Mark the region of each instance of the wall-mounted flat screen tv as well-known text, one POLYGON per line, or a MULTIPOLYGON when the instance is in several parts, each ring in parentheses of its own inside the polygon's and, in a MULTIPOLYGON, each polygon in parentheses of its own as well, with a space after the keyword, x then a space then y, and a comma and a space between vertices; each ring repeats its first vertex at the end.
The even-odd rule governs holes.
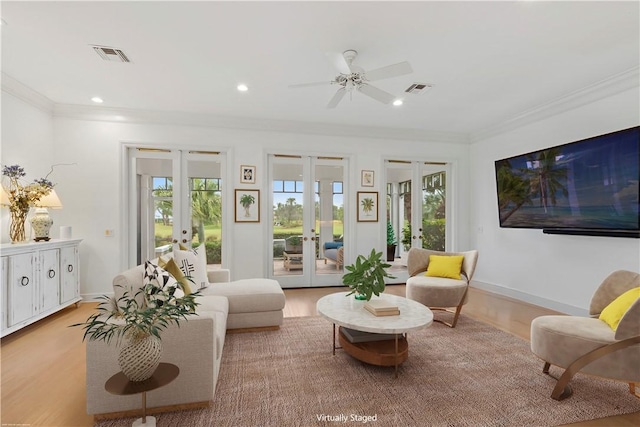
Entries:
POLYGON ((603 235, 619 235, 633 237, 640 235, 640 126, 627 129, 509 158, 495 161, 500 226, 508 228, 538 228, 551 233, 603 235))

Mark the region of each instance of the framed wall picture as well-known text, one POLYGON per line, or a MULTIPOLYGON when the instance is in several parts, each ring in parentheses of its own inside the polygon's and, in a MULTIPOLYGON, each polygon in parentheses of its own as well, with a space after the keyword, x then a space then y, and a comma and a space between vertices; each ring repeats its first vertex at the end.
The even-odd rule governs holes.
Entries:
POLYGON ((235 222, 260 222, 260 190, 235 189, 235 222))
POLYGON ((370 170, 362 170, 361 175, 361 186, 366 187, 373 187, 374 185, 374 171, 370 170))
POLYGON ((254 166, 245 165, 241 165, 241 175, 240 182, 242 183, 255 184, 255 179, 256 167, 254 166))
POLYGON ((357 192, 357 205, 358 209, 357 214, 357 222, 378 222, 378 192, 357 192))

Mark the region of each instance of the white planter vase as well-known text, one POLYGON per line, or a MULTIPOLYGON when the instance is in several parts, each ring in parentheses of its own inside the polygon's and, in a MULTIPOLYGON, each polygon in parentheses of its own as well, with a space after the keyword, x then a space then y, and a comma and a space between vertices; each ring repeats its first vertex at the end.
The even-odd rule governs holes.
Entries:
POLYGON ((122 371, 127 378, 132 381, 143 381, 151 377, 159 364, 162 350, 161 340, 152 335, 141 338, 129 340, 126 345, 122 347, 118 358, 118 362, 122 371))

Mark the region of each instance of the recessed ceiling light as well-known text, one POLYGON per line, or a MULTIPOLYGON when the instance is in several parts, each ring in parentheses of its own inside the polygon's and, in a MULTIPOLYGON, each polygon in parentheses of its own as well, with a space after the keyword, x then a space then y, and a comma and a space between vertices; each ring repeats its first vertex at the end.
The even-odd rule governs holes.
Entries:
POLYGON ((395 106, 399 106, 403 105, 403 101, 401 99, 397 99, 393 101, 393 105, 395 106))
POLYGON ((102 103, 105 101, 102 98, 98 97, 92 97, 91 100, 95 103, 102 103))
POLYGON ((237 90, 241 92, 245 92, 248 91, 248 86, 245 84, 238 84, 237 89, 237 90))

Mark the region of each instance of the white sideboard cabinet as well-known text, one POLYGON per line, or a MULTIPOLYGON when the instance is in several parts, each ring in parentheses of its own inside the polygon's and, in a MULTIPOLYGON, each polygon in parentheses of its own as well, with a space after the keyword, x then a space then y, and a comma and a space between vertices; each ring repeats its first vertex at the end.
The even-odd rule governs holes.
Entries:
POLYGON ((81 300, 79 286, 79 250, 80 238, 35 243, 13 244, 2 244, 0 248, 2 289, 0 295, 1 320, 0 325, 0 337, 7 335, 81 300))

